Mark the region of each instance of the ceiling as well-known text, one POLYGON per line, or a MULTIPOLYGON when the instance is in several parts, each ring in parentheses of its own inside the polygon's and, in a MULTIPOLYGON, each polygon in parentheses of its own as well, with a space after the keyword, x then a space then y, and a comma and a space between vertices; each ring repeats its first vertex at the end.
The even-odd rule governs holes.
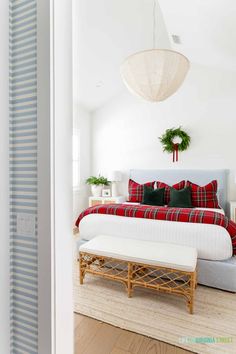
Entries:
MULTIPOLYGON (((96 109, 126 89, 122 82, 120 75, 120 65, 127 56, 135 52, 152 47, 153 29, 153 0, 74 0, 74 46, 74 60, 75 94, 75 99, 81 104, 91 111, 96 109)), ((157 12, 157 41, 158 47, 171 48, 181 52, 189 58, 192 63, 230 70, 236 70, 236 0, 159 0, 159 6, 157 12), (181 37, 181 44, 173 44, 172 33, 181 37)))

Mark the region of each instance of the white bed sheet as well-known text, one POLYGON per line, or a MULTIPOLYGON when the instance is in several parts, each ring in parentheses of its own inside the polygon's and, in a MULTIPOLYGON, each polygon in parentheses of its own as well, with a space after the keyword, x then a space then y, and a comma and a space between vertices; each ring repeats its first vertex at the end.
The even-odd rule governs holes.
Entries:
POLYGON ((81 239, 90 240, 96 236, 101 235, 115 236, 122 238, 131 238, 149 241, 164 242, 188 246, 197 248, 198 254, 198 258, 209 260, 224 260, 230 258, 232 255, 232 245, 231 238, 226 229, 217 225, 178 222, 135 218, 98 214, 91 214, 84 217, 81 221, 79 226, 81 239))

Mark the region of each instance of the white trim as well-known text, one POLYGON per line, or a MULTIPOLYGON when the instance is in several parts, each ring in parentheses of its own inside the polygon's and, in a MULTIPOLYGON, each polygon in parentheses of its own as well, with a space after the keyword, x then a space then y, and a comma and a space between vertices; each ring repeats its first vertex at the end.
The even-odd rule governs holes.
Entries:
POLYGON ((72 282, 72 233, 71 229, 72 215, 72 175, 71 152, 72 122, 72 75, 71 70, 72 56, 71 43, 72 39, 71 22, 72 11, 71 6, 71 1, 65 0, 38 0, 38 108, 39 126, 38 131, 39 171, 38 175, 39 181, 39 208, 38 213, 39 223, 39 354, 73 354, 73 311, 72 282))
POLYGON ((54 171, 55 175, 54 180, 54 197, 55 203, 54 207, 55 223, 55 312, 55 350, 56 354, 73 354, 74 331, 73 330, 73 280, 72 272, 73 260, 73 241, 71 227, 73 216, 72 208, 73 204, 72 197, 72 161, 71 157, 72 153, 71 149, 72 131, 72 35, 72 4, 71 0, 54 0, 54 106, 54 135, 54 171))
POLYGON ((72 145, 72 163, 73 173, 72 171, 73 179, 73 191, 76 190, 78 190, 80 186, 80 180, 81 170, 80 172, 81 166, 81 162, 80 164, 81 156, 81 144, 80 133, 80 129, 76 128, 73 126, 72 145), (75 174, 74 167, 74 163, 76 163, 77 167, 78 178, 76 184, 74 184, 74 172, 75 174), (78 142, 77 149, 78 149, 76 159, 75 157, 75 153, 74 148, 75 150, 74 142, 74 138, 77 137, 77 144, 78 142))

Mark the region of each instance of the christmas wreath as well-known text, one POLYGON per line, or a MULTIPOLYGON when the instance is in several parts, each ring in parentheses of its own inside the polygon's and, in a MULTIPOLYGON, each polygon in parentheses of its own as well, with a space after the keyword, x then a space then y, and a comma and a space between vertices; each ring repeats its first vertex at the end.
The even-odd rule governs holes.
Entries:
POLYGON ((180 128, 175 128, 167 129, 165 133, 160 137, 159 138, 163 146, 163 151, 170 152, 168 153, 173 153, 173 162, 178 161, 178 151, 184 151, 189 147, 191 139, 189 135, 179 127, 180 128))

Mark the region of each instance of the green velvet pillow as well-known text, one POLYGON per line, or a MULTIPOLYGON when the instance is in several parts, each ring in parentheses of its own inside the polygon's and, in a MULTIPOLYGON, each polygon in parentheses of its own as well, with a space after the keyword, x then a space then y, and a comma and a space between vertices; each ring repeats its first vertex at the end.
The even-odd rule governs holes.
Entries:
POLYGON ((153 189, 152 187, 146 186, 144 184, 144 189, 143 193, 142 204, 157 206, 163 206, 164 204, 164 198, 165 188, 153 189))
POLYGON ((186 187, 180 190, 176 190, 175 188, 171 188, 170 191, 170 201, 168 205, 170 207, 190 208, 194 207, 193 206, 192 204, 191 193, 191 189, 190 187, 186 187))

